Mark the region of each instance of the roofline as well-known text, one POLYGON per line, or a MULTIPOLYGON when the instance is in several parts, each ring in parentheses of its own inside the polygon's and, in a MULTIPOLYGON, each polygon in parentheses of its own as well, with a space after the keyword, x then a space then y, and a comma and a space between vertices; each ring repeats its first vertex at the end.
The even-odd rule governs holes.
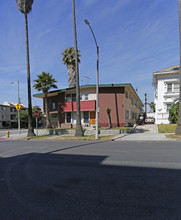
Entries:
MULTIPOLYGON (((137 94, 137 93, 133 87, 131 83, 125 83, 121 84, 99 84, 99 87, 131 87, 132 89, 135 93, 138 98, 142 104, 143 104, 141 100, 137 94)), ((47 94, 58 93, 59 93, 67 91, 76 89, 76 87, 70 87, 72 88, 67 88, 56 90, 51 91, 47 94)), ((83 85, 79 87, 81 88, 92 88, 96 87, 96 84, 87 84, 89 85, 83 85)), ((38 94, 34 94, 33 97, 41 98, 43 98, 38 96, 44 96, 44 93, 40 93, 38 94)))
POLYGON ((162 71, 156 71, 158 72, 153 72, 153 78, 152 85, 154 86, 156 83, 156 78, 158 77, 165 76, 174 75, 172 76, 176 75, 179 75, 180 73, 180 71, 166 71, 160 72, 162 71))

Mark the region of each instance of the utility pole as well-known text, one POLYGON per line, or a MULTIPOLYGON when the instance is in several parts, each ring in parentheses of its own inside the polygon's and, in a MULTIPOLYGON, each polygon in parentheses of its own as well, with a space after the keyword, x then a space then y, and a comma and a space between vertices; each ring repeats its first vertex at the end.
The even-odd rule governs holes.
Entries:
POLYGON ((99 47, 97 43, 96 38, 92 29, 88 20, 86 18, 84 21, 89 27, 91 31, 94 38, 95 44, 96 44, 97 52, 97 76, 96 91, 96 132, 95 139, 98 139, 99 138, 98 133, 98 129, 99 113, 99 47))
MULTIPOLYGON (((18 134, 21 134, 20 121, 20 111, 18 111, 18 134)), ((20 105, 20 101, 19 90, 19 80, 17 81, 18 89, 18 102, 20 105)))
POLYGON ((145 113, 147 116, 147 93, 145 93, 145 113))

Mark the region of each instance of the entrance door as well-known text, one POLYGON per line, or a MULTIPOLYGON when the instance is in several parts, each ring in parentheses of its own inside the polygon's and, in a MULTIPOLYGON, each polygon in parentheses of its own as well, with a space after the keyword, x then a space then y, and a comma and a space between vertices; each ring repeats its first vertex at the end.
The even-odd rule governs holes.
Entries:
POLYGON ((96 122, 95 115, 96 115, 95 112, 94 110, 94 112, 90 112, 90 125, 95 125, 95 120, 96 122))

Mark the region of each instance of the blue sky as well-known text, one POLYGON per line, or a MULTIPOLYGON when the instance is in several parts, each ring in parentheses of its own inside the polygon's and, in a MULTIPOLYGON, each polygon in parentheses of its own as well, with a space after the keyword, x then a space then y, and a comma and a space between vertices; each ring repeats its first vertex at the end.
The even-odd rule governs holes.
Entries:
MULTIPOLYGON (((75 0, 76 8, 76 20, 77 28, 78 48, 81 54, 81 63, 79 67, 80 81, 81 85, 89 83, 96 84, 96 49, 94 40, 89 28, 84 22, 84 19, 88 19, 94 31, 100 50, 100 83, 131 83, 133 87, 138 89, 138 94, 144 103, 144 94, 147 93, 149 102, 153 101, 153 95, 152 76, 153 72, 167 67, 173 65, 179 64, 178 0, 75 0)), ((62 64, 62 58, 61 53, 64 49, 74 45, 73 30, 72 7, 72 0, 34 0, 32 11, 28 14, 29 30, 31 80, 31 85, 33 85, 33 80, 43 71, 51 73, 58 82, 57 85, 59 89, 68 87, 67 67, 62 64)), ((5 101, 13 102, 17 102, 17 84, 10 84, 11 81, 20 81, 20 92, 21 102, 27 106, 27 89, 26 84, 27 80, 26 63, 25 34, 24 15, 17 9, 16 0, 0 0, 0 74, 0 105, 5 101)), ((33 105, 42 105, 42 100, 37 98, 32 98, 33 105)), ((32 88, 32 95, 38 92, 32 88)))

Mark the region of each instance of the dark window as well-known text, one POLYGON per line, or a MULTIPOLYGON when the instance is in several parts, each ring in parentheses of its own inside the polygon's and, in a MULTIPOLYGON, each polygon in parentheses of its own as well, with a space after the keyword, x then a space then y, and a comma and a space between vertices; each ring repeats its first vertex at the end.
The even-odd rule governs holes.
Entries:
POLYGON ((55 109, 56 108, 55 101, 56 100, 53 100, 52 105, 52 109, 55 109))
POLYGON ((88 99, 88 94, 86 94, 84 95, 86 102, 88 99))
POLYGON ((76 101, 76 94, 74 94, 76 93, 72 94, 72 101, 76 101))
POLYGON ((89 123, 89 112, 85 111, 84 114, 84 123, 89 123))
POLYGON ((49 99, 49 109, 53 108, 52 107, 52 101, 53 100, 49 99))
POLYGON ((66 102, 71 102, 72 101, 71 94, 66 94, 66 102))
POLYGON ((82 99, 83 95, 81 93, 80 95, 80 101, 82 101, 82 99))
POLYGON ((66 115, 66 119, 67 123, 71 123, 71 112, 67 112, 66 115))

